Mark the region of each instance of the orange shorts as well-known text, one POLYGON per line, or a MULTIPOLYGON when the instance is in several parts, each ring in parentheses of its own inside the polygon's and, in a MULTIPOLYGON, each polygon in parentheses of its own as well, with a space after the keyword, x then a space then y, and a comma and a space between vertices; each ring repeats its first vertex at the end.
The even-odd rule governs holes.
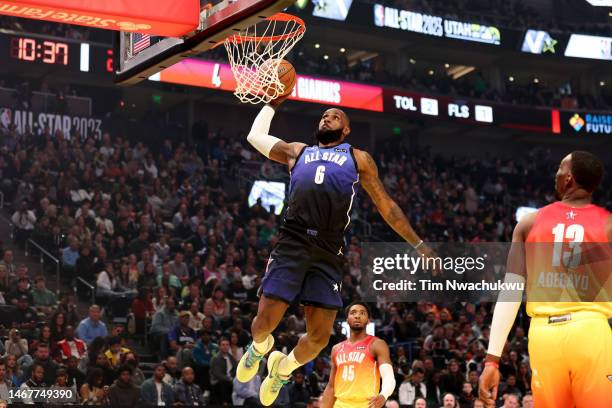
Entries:
POLYGON ((532 317, 529 333, 529 352, 532 371, 532 390, 534 398, 534 406, 538 408, 612 408, 612 331, 605 315, 595 312, 586 311, 571 313, 571 320, 550 324, 548 317, 532 317))

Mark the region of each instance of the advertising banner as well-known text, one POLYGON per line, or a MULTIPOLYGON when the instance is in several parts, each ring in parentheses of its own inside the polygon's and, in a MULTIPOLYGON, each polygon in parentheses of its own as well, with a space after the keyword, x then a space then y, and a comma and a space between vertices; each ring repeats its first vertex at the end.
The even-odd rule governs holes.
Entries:
POLYGON ((178 37, 191 31, 199 24, 200 4, 199 0, 156 0, 153 8, 150 2, 141 1, 121 0, 24 0, 12 1, 0 1, 0 14, 16 17, 44 20, 57 23, 73 24, 89 27, 122 31, 136 31, 164 36, 178 37))
MULTIPOLYGON (((295 89, 290 98, 294 100, 332 105, 342 107, 382 112, 383 108, 382 87, 366 85, 332 79, 324 79, 298 75, 295 89)), ((193 59, 186 59, 166 69, 150 78, 152 80, 229 91, 234 91, 237 86, 229 64, 193 59)))
POLYGON ((460 40, 477 42, 495 45, 501 45, 501 33, 498 27, 471 22, 448 19, 439 16, 429 15, 417 12, 389 7, 378 4, 373 5, 374 15, 374 24, 379 27, 383 27, 414 32, 426 35, 451 38, 460 40))
POLYGON ((577 34, 572 34, 569 39, 568 44, 565 50, 565 56, 581 58, 597 59, 602 60, 612 60, 612 38, 577 34))
POLYGON ((435 117, 487 124, 495 123, 495 115, 493 106, 483 103, 478 103, 460 98, 453 98, 446 96, 438 96, 426 95, 394 89, 385 88, 383 94, 385 112, 405 114, 423 115, 431 117, 435 117))
POLYGON ((58 131, 62 132, 64 138, 68 139, 79 136, 84 139, 90 137, 97 139, 101 139, 104 126, 104 121, 98 118, 75 116, 74 115, 31 111, 8 108, 0 108, 0 128, 10 128, 13 124, 19 133, 25 133, 29 128, 35 134, 42 132, 48 127, 52 135, 58 131))

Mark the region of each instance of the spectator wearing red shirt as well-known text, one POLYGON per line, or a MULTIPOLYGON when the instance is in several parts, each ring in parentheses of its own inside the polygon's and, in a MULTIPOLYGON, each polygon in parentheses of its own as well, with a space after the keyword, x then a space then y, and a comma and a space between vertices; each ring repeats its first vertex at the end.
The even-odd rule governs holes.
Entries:
POLYGON ((83 356, 84 357, 87 351, 87 347, 84 341, 79 339, 74 336, 74 330, 73 326, 68 325, 65 329, 65 335, 64 339, 58 342, 57 344, 61 352, 61 356, 63 360, 67 360, 72 357, 76 357, 79 361, 83 356))
POLYGON ((140 287, 138 296, 133 300, 131 308, 133 314, 135 319, 136 325, 136 333, 143 333, 145 328, 145 323, 146 319, 150 317, 155 311, 154 306, 152 300, 152 295, 151 290, 147 287, 140 287))

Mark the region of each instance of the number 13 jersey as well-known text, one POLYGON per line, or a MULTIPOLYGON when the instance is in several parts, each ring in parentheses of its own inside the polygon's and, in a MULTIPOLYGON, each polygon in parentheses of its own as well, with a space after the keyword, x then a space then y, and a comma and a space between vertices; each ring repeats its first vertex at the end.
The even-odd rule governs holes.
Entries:
POLYGON ((291 177, 288 202, 288 207, 285 214, 285 226, 289 228, 294 227, 307 230, 312 235, 333 241, 342 241, 344 232, 350 223, 350 215, 358 188, 359 177, 356 163, 351 146, 347 142, 331 147, 310 146, 303 149, 291 170, 291 177))
POLYGON ((527 237, 525 245, 527 281, 527 313, 531 316, 542 316, 559 315, 580 311, 593 311, 602 313, 608 317, 612 317, 612 254, 606 231, 606 223, 610 213, 605 209, 592 204, 581 207, 571 207, 559 201, 538 210, 534 223, 527 237))

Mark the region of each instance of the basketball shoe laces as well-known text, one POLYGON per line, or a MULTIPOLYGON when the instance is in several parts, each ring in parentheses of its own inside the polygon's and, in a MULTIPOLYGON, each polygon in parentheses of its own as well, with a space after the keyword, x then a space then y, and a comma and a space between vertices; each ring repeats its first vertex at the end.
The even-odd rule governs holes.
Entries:
POLYGON ((263 359, 264 355, 263 354, 259 354, 254 347, 253 343, 252 343, 248 346, 247 351, 247 357, 245 361, 245 364, 246 368, 250 369, 255 363, 259 362, 263 359))
POLYGON ((272 377, 274 381, 271 387, 271 391, 274 393, 278 393, 283 386, 289 383, 290 376, 288 376, 283 379, 279 373, 277 372, 276 376, 272 377))

